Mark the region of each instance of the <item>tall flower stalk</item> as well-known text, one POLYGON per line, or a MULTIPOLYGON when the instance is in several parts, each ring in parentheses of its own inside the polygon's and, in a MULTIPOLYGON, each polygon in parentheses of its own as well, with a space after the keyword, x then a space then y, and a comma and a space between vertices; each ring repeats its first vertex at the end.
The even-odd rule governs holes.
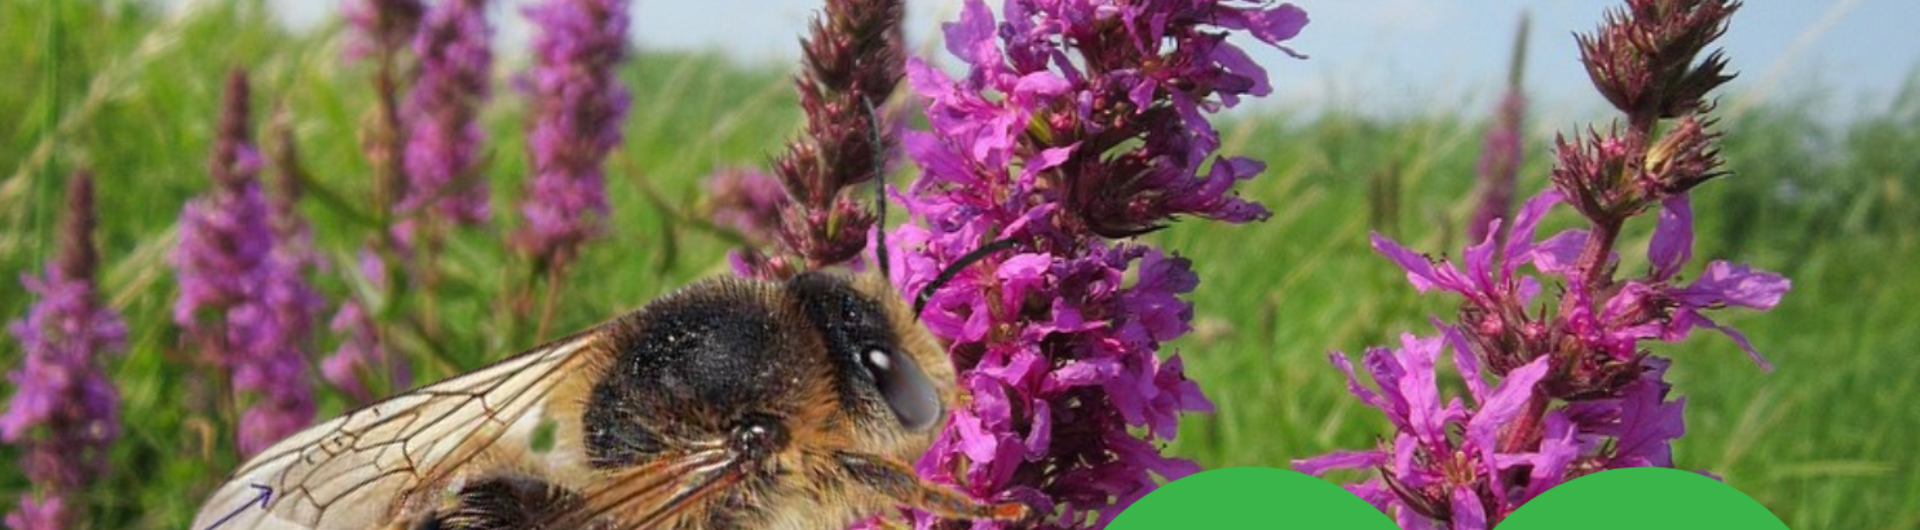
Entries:
POLYGON ((407 97, 407 107, 401 112, 409 128, 403 163, 408 178, 399 205, 404 234, 411 236, 415 225, 424 221, 430 224, 477 225, 489 219, 489 190, 483 175, 478 174, 479 152, 485 134, 477 121, 480 108, 490 94, 490 74, 493 60, 490 45, 492 30, 485 17, 486 0, 445 0, 430 8, 412 45, 419 62, 419 75, 407 97))
POLYGON ((440 282, 439 257, 450 229, 485 225, 490 217, 490 188, 480 166, 485 133, 478 119, 482 106, 491 95, 492 29, 486 18, 488 0, 444 0, 434 4, 423 19, 411 46, 418 63, 418 73, 401 112, 407 135, 402 167, 406 177, 392 229, 399 246, 412 249, 411 282, 419 293, 420 318, 429 336, 438 334, 437 289, 440 282))
POLYGON ((608 209, 605 194, 604 160, 622 139, 621 126, 632 101, 629 93, 617 80, 615 67, 626 59, 627 3, 623 0, 552 0, 525 10, 536 26, 534 68, 523 81, 535 108, 529 139, 534 175, 522 209, 526 222, 517 239, 524 252, 557 269, 574 257, 583 243, 602 233, 608 209))
POLYGON ((390 218, 407 182, 401 157, 406 145, 406 135, 400 102, 404 82, 410 77, 403 59, 426 10, 421 0, 351 0, 343 7, 353 34, 346 51, 350 60, 371 59, 375 64, 374 82, 376 105, 361 130, 363 148, 372 167, 374 208, 382 220, 390 218))
MULTIPOLYGON (((924 299, 923 323, 949 347, 969 399, 956 406, 949 426, 918 465, 920 472, 985 500, 1021 500, 1047 516, 1041 528, 1098 528, 1159 483, 1197 471, 1195 463, 1162 455, 1154 442, 1174 438, 1181 412, 1212 410, 1197 384, 1185 378, 1179 354, 1160 355, 1162 345, 1190 331, 1191 304, 1181 298, 1199 284, 1188 260, 1124 237, 1151 231, 1182 215, 1236 223, 1265 219, 1266 208, 1235 196, 1234 185, 1264 169, 1256 160, 1216 155, 1221 142, 1205 115, 1270 91, 1267 74, 1225 36, 1238 32, 1279 48, 1308 22, 1305 13, 1291 4, 1245 4, 1195 0, 1142 4, 1009 0, 998 22, 984 1, 967 1, 958 21, 945 26, 947 49, 969 66, 967 76, 955 80, 923 60, 907 65, 909 85, 926 101, 931 130, 906 132, 902 146, 925 172, 900 199, 919 224, 904 225, 889 234, 894 282, 906 293, 920 292, 946 265, 994 240, 1007 240, 1013 249, 972 268, 924 299)), ((936 523, 924 514, 915 517, 921 529, 936 523)))
POLYGON ((292 240, 275 234, 274 226, 302 226, 289 219, 275 219, 257 175, 262 160, 250 142, 249 91, 245 72, 237 69, 229 75, 210 166, 214 188, 210 193, 187 203, 181 214, 181 240, 171 257, 181 289, 174 307, 174 320, 186 330, 188 344, 228 375, 234 393, 252 396, 239 421, 239 450, 249 455, 306 426, 315 414, 314 392, 307 371, 313 329, 323 302, 303 277, 306 269, 292 240))
MULTIPOLYGON (((1523 16, 1519 24, 1514 41, 1506 90, 1498 105, 1493 124, 1486 133, 1477 169, 1480 184, 1476 208, 1467 225, 1469 240, 1479 241, 1488 236, 1487 231, 1497 219, 1503 225, 1511 226, 1511 216, 1520 167, 1524 159, 1523 125, 1527 103, 1522 84, 1529 30, 1529 19, 1523 16)), ((1496 237, 1504 243, 1504 234, 1496 237)))
MULTIPOLYGON (((622 127, 631 103, 631 96, 618 80, 615 68, 627 59, 628 4, 626 0, 548 0, 523 11, 535 23, 534 66, 521 83, 535 107, 528 137, 533 172, 530 187, 520 207, 525 222, 513 239, 517 249, 534 263, 536 271, 547 273, 549 291, 557 290, 561 275, 586 242, 603 234, 609 209, 605 193, 604 160, 623 139, 622 127)), ((544 335, 553 298, 550 293, 541 317, 540 334, 544 335)))
POLYGON ((53 530, 72 527, 74 514, 67 505, 69 497, 108 471, 108 452, 120 432, 119 395, 102 369, 100 358, 124 350, 127 328, 120 316, 100 301, 95 279, 99 259, 92 238, 96 221, 92 177, 81 171, 68 181, 66 213, 60 228, 61 248, 42 276, 23 276, 25 290, 39 297, 24 319, 12 322, 8 331, 22 344, 23 363, 8 375, 15 389, 0 420, 0 440, 23 448, 19 466, 36 491, 22 496, 19 507, 5 515, 5 525, 15 530, 53 530))
POLYGON ((829 0, 813 21, 810 34, 803 44, 804 69, 794 80, 806 118, 805 135, 789 144, 786 153, 775 162, 775 172, 786 191, 787 200, 781 203, 777 235, 785 253, 757 261, 741 260, 760 270, 739 271, 764 276, 784 276, 799 268, 815 269, 856 259, 866 246, 876 219, 859 198, 845 192, 882 174, 885 157, 876 155, 892 151, 894 128, 873 121, 880 118, 876 109, 891 97, 901 77, 906 57, 900 31, 905 8, 900 0, 829 0))
MULTIPOLYGON (((403 202, 419 198, 420 179, 409 177, 414 166, 412 120, 434 102, 412 96, 406 91, 420 70, 406 60, 412 43, 429 38, 419 35, 427 5, 420 0, 349 0, 343 7, 351 32, 347 50, 349 60, 372 60, 373 70, 374 105, 360 125, 361 146, 371 169, 370 216, 385 228, 369 237, 359 254, 372 257, 377 263, 369 264, 362 258, 356 269, 367 275, 366 282, 376 288, 385 304, 377 310, 400 313, 410 281, 403 273, 414 260, 417 224, 407 212, 430 208, 431 199, 417 199, 418 205, 403 202), (402 98, 407 96, 407 110, 402 110, 402 98)), ((374 303, 357 293, 343 301, 330 320, 332 330, 343 336, 337 349, 322 362, 322 374, 329 383, 347 392, 356 402, 363 403, 377 396, 366 390, 367 371, 339 368, 384 364, 389 330, 372 317, 374 303)), ((425 135, 441 131, 430 126, 425 135)))
POLYGON ((1445 290, 1464 299, 1455 323, 1435 321, 1437 336, 1404 336, 1398 348, 1372 348, 1362 358, 1378 390, 1362 385, 1345 355, 1335 352, 1330 359, 1348 376, 1350 392, 1387 415, 1396 431, 1373 449, 1336 453, 1295 462, 1296 469, 1315 474, 1342 468, 1375 470, 1376 476, 1348 488, 1397 520, 1402 528, 1484 529, 1492 527, 1525 502, 1566 480, 1613 467, 1674 466, 1672 443, 1685 433, 1682 398, 1676 399, 1664 375, 1672 361, 1650 354, 1646 342, 1678 342, 1702 327, 1727 334, 1763 367, 1768 366, 1741 333, 1710 320, 1703 312, 1730 306, 1770 310, 1791 286, 1784 277, 1719 260, 1710 261, 1691 282, 1682 279, 1693 254, 1693 215, 1687 191, 1722 174, 1705 94, 1729 79, 1720 52, 1698 57, 1723 31, 1739 3, 1725 0, 1628 0, 1626 9, 1611 11, 1596 33, 1579 36, 1581 55, 1597 88, 1625 115, 1626 125, 1558 141, 1551 189, 1528 201, 1515 218, 1505 243, 1497 242, 1498 220, 1489 225, 1486 238, 1466 249, 1460 262, 1430 259, 1376 234, 1373 247, 1406 270, 1409 281, 1420 291, 1445 290), (1630 217, 1657 213, 1644 274, 1619 278, 1621 229, 1630 217), (1536 238, 1538 223, 1553 209, 1564 204, 1586 219, 1586 226, 1536 238), (1452 350, 1452 370, 1464 381, 1466 397, 1444 400, 1438 391, 1439 356, 1452 350), (1549 282, 1557 284, 1552 296, 1541 296, 1549 282))

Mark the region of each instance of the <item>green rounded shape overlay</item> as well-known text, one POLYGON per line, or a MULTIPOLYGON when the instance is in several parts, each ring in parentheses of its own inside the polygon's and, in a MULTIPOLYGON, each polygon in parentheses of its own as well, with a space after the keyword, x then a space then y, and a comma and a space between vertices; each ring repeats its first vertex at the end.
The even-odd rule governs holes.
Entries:
POLYGON ((1176 528, 1333 528, 1368 530, 1395 530, 1396 526, 1383 514, 1360 498, 1327 481, 1294 471, 1260 467, 1235 467, 1205 471, 1168 483, 1133 504, 1112 521, 1109 530, 1154 530, 1176 528))
MULTIPOLYGON (((1788 530, 1782 521, 1750 497, 1724 483, 1696 473, 1666 468, 1629 468, 1604 471, 1576 479, 1549 490, 1516 511, 1498 526, 1498 530, 1617 530, 1623 528, 1650 530, 1717 528, 1749 530, 1788 530)), ((1394 523, 1360 498, 1327 481, 1294 471, 1260 467, 1235 467, 1202 472, 1165 485, 1124 510, 1110 525, 1111 530, 1153 530, 1165 528, 1331 528, 1372 530, 1395 530, 1394 523)))
POLYGON ((1591 529, 1597 530, 1629 528, 1650 530, 1716 528, 1748 530, 1787 530, 1787 526, 1776 516, 1750 497, 1729 485, 1697 473, 1669 468, 1627 468, 1604 471, 1576 479, 1548 490, 1510 515, 1498 528, 1502 530, 1591 529))

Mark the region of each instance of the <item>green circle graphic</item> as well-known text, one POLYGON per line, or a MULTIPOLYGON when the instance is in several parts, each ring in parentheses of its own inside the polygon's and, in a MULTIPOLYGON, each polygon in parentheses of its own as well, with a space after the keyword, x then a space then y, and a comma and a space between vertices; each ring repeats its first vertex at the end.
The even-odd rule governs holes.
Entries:
POLYGON ((1393 530, 1397 527, 1383 514, 1360 498, 1327 481, 1295 471, 1261 467, 1234 467, 1206 471, 1185 477, 1165 485, 1133 504, 1111 522, 1109 530, 1155 530, 1169 528, 1339 528, 1369 530, 1393 530))
MULTIPOLYGON (((1628 528, 1653 530, 1714 528, 1768 530, 1787 530, 1783 522, 1756 501, 1727 484, 1696 473, 1666 468, 1635 468, 1604 471, 1576 479, 1541 494, 1498 525, 1499 530, 1613 530, 1628 528)), ((1236 467, 1206 471, 1169 483, 1129 507, 1111 522, 1111 530, 1153 530, 1165 528, 1334 528, 1370 530, 1391 530, 1397 528, 1387 517, 1360 498, 1327 481, 1294 471, 1261 467, 1236 467)))
POLYGON ((1703 528, 1753 530, 1787 530, 1787 526, 1776 516, 1750 497, 1727 484, 1697 473, 1669 468, 1628 468, 1604 471, 1570 481, 1545 492, 1513 513, 1499 526, 1500 530, 1605 529, 1691 530, 1703 528))

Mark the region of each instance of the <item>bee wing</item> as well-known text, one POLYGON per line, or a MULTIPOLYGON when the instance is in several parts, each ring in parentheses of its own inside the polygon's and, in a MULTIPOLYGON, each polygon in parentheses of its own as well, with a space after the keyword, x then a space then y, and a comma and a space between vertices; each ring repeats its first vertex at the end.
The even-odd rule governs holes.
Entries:
POLYGON ((477 454, 505 438, 529 439, 544 414, 544 399, 586 361, 583 355, 601 338, 592 332, 564 339, 476 370, 363 408, 306 429, 266 449, 235 471, 201 508, 190 530, 315 530, 384 528, 392 523, 402 504, 438 479, 447 476, 477 454))

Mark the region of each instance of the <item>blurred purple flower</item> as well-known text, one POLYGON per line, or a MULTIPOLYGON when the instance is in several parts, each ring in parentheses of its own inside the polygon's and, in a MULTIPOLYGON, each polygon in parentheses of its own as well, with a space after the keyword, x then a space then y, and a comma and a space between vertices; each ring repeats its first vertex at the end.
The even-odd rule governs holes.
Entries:
POLYGON ((67 517, 63 499, 54 496, 37 501, 30 493, 21 497, 19 510, 6 514, 4 521, 7 528, 14 530, 65 530, 67 517))
MULTIPOLYGON (((967 1, 957 22, 945 25, 948 51, 971 66, 958 81, 921 60, 908 62, 909 85, 924 99, 931 130, 905 133, 902 147, 924 170, 902 202, 919 224, 903 225, 888 235, 895 283, 906 293, 919 293, 944 266, 993 239, 1011 239, 1014 250, 961 274, 931 295, 921 319, 933 334, 948 342, 970 401, 955 410, 948 428, 919 463, 920 472, 984 499, 1022 501, 1049 517, 1039 528, 1098 528, 1159 484, 1199 470, 1195 463, 1162 455, 1152 442, 1175 436, 1180 413, 1213 410, 1198 386, 1184 376, 1180 355, 1159 356, 1163 344, 1191 331, 1192 306, 1182 298, 1199 284, 1187 260, 1138 243, 1109 242, 1106 238, 1138 234, 1185 214, 1237 223, 1265 218, 1266 208, 1233 196, 1233 184, 1260 172, 1258 161, 1215 155, 1220 143, 1204 114, 1270 91, 1266 75, 1223 35, 1240 30, 1276 47, 1306 24, 1306 14, 1290 4, 1246 6, 1198 0, 1127 6, 1009 0, 1000 23, 983 1, 967 1)), ((918 527, 929 528, 935 521, 921 514, 918 527)), ((975 522, 975 528, 1002 528, 1004 524, 975 522)))
POLYGON ((174 306, 174 320, 186 330, 190 343, 201 349, 203 357, 227 371, 234 391, 255 393, 257 397, 241 418, 239 446, 242 454, 250 454, 305 426, 315 414, 311 382, 305 371, 321 301, 306 281, 304 264, 273 231, 275 223, 256 174, 262 161, 249 142, 249 98, 245 72, 236 69, 228 78, 225 102, 210 167, 215 186, 210 194, 190 201, 181 211, 181 241, 171 256, 182 291, 174 306))
MULTIPOLYGON (((1501 220, 1504 226, 1511 225, 1511 211, 1523 156, 1522 124, 1528 100, 1521 88, 1531 20, 1523 14, 1515 33, 1506 92, 1499 103, 1493 123, 1485 134, 1482 151, 1477 168, 1479 187, 1476 210, 1467 225, 1469 240, 1476 241, 1484 239, 1494 220, 1501 220)), ((1501 242, 1506 241, 1505 233, 1496 235, 1501 242)))
POLYGON ((710 219, 718 226, 736 231, 751 242, 761 244, 773 241, 778 236, 781 220, 781 210, 789 201, 780 181, 772 175, 750 168, 727 168, 716 172, 708 178, 706 185, 711 202, 710 219))
POLYGON ((622 140, 621 127, 630 105, 630 95, 617 79, 615 67, 627 58, 628 3, 624 0, 550 0, 524 10, 537 28, 533 43, 535 65, 523 82, 535 106, 530 138, 533 172, 531 188, 520 209, 527 220, 515 239, 521 251, 552 267, 571 260, 582 243, 602 233, 607 213, 603 160, 622 140))
MULTIPOLYGON (((1503 97, 1493 126, 1487 131, 1478 168, 1481 189, 1478 206, 1468 225, 1470 240, 1478 241, 1486 238, 1489 229, 1494 221, 1510 221, 1510 213, 1523 157, 1522 121, 1526 105, 1526 97, 1514 88, 1503 97)), ((1505 238, 1502 234, 1495 238, 1504 242, 1505 238)))
POLYGON ((408 181, 400 203, 401 216, 438 215, 458 225, 483 224, 489 216, 488 189, 484 176, 478 174, 478 154, 485 133, 477 122, 480 107, 490 95, 491 45, 492 30, 485 17, 486 0, 443 0, 429 11, 413 44, 421 69, 403 110, 409 135, 404 160, 408 181))
MULTIPOLYGON (((346 394, 356 404, 366 404, 384 396, 368 385, 370 379, 386 379, 380 392, 391 392, 411 387, 411 368, 404 359, 390 354, 381 339, 379 325, 361 300, 350 298, 342 303, 330 321, 330 330, 343 335, 336 351, 321 362, 322 377, 332 386, 346 394)), ((377 291, 385 291, 387 274, 383 263, 374 251, 364 247, 358 254, 358 273, 377 291)))
POLYGON ((61 248, 42 276, 22 276, 25 290, 39 297, 23 319, 10 323, 9 333, 22 343, 22 364, 7 376, 15 388, 0 419, 0 441, 22 448, 20 468, 41 496, 23 495, 19 509, 6 515, 7 526, 18 529, 57 529, 68 525, 62 499, 109 471, 108 451, 120 432, 119 393, 103 371, 98 358, 124 350, 127 330, 120 316, 100 302, 94 277, 98 262, 92 238, 96 222, 92 177, 82 171, 69 180, 66 210, 60 232, 61 248))
POLYGON ((349 60, 356 60, 373 54, 388 53, 403 48, 413 36, 425 10, 424 4, 419 0, 348 0, 343 7, 344 16, 352 33, 346 47, 346 55, 349 60))

